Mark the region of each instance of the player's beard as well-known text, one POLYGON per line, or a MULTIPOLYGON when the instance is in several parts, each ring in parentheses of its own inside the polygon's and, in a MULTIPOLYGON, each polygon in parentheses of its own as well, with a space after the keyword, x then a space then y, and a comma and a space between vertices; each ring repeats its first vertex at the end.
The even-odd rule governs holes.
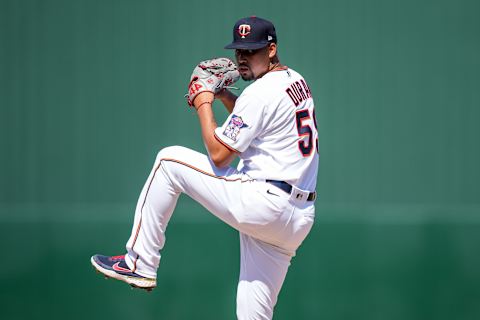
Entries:
POLYGON ((241 66, 240 64, 238 68, 241 78, 245 81, 250 81, 255 79, 254 75, 251 69, 247 66, 243 64, 241 66))

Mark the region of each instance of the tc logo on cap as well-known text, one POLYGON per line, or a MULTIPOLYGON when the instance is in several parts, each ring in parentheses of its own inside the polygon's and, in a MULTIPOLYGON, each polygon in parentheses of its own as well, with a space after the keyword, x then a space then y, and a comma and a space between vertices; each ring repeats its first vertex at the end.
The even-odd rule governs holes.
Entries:
POLYGON ((246 24, 243 24, 238 27, 238 32, 241 37, 244 38, 251 33, 251 29, 250 25, 246 24))

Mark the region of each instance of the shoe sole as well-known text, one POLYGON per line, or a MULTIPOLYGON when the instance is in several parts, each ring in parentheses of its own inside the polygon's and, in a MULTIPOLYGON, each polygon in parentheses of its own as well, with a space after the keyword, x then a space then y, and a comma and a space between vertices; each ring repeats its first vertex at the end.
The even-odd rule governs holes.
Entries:
POLYGON ((125 282, 134 288, 142 289, 149 292, 153 290, 156 286, 156 280, 148 278, 141 278, 124 275, 119 274, 112 270, 106 269, 104 268, 95 261, 93 257, 91 257, 91 262, 92 266, 96 269, 96 271, 101 273, 107 278, 111 278, 125 282))

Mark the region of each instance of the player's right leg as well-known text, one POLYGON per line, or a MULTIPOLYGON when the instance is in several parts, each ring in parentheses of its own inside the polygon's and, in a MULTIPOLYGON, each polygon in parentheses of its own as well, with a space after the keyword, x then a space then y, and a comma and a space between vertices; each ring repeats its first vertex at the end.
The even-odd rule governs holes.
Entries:
POLYGON ((241 259, 240 264, 240 274, 237 292, 237 320, 248 320, 252 319, 261 320, 268 320, 272 319, 278 296, 286 276, 291 260, 291 255, 287 254, 278 248, 249 236, 241 233, 240 238, 241 259))
MULTIPOLYGON (((312 203, 303 202, 294 196, 288 196, 294 207, 291 216, 287 212, 283 215, 289 217, 282 228, 276 228, 275 233, 282 239, 281 243, 275 243, 276 239, 264 241, 258 237, 240 232, 240 274, 237 292, 237 316, 239 320, 247 320, 251 319, 262 320, 268 320, 272 319, 275 306, 293 256, 310 231, 314 221, 314 207, 312 203)), ((280 218, 279 221, 286 221, 280 218)))

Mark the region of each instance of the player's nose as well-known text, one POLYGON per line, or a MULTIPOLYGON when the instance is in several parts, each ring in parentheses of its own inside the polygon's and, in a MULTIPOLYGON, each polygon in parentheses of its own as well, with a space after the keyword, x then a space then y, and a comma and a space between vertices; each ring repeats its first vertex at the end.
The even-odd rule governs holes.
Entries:
POLYGON ((241 64, 246 65, 247 63, 247 59, 246 59, 242 57, 237 57, 237 64, 239 65, 243 65, 241 64))

